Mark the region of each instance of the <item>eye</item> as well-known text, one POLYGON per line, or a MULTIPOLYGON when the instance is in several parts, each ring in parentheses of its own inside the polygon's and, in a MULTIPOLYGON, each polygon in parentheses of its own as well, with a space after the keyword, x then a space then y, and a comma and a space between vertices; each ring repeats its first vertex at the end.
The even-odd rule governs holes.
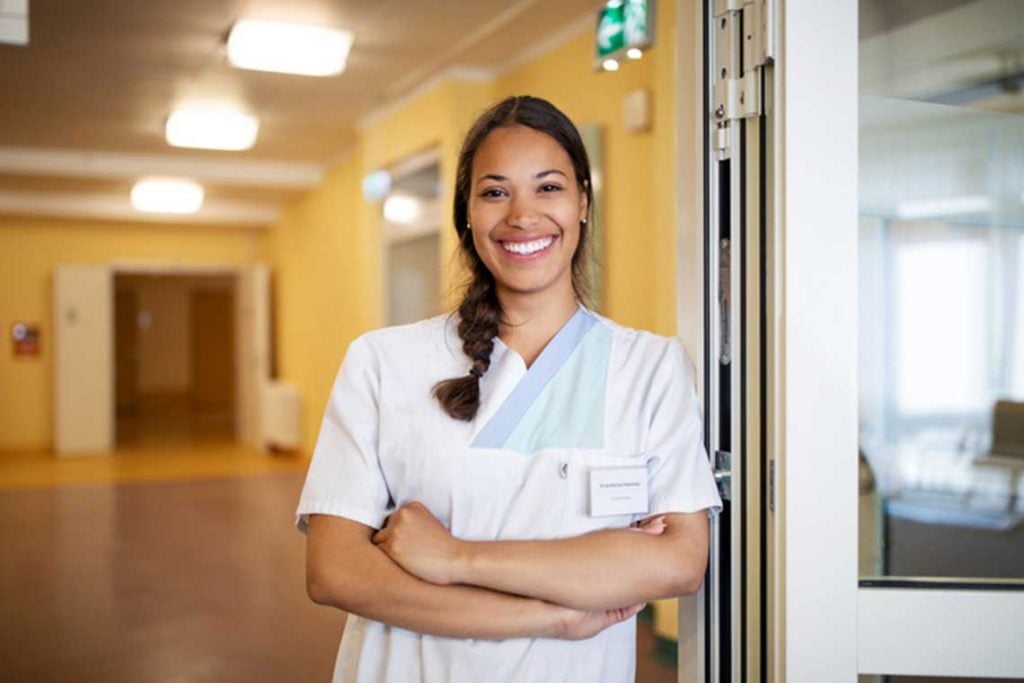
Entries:
POLYGON ((480 192, 480 196, 484 198, 499 198, 505 195, 505 191, 500 188, 495 188, 486 188, 480 192))
POLYGON ((546 183, 541 186, 540 189, 543 192, 552 192, 559 191, 563 189, 560 185, 553 183, 546 183))

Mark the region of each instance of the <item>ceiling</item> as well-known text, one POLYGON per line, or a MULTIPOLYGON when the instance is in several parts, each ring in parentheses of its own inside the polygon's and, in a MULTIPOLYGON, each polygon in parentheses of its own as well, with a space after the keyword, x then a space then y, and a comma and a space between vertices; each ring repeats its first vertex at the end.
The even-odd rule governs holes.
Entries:
POLYGON ((570 30, 580 30, 595 19, 600 0, 512 0, 375 0, 278 0, 92 0, 85 2, 31 0, 28 46, 0 45, 0 213, 77 215, 88 218, 140 220, 128 207, 127 190, 138 175, 186 173, 204 182, 211 208, 188 220, 265 225, 285 202, 318 183, 324 169, 354 145, 357 121, 453 69, 485 76, 501 72, 531 50, 570 30), (232 69, 225 57, 226 34, 236 19, 243 16, 326 24, 349 29, 356 35, 346 71, 337 77, 315 78, 232 69), (163 125, 171 109, 182 103, 213 100, 237 103, 262 119, 256 147, 244 153, 175 149, 164 142, 163 125), (245 207, 256 210, 235 212, 229 209, 245 207))

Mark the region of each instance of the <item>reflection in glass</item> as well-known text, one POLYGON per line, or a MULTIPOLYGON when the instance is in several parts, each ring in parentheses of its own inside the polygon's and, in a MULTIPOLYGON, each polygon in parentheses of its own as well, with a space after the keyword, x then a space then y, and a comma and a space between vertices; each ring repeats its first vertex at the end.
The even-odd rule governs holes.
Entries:
POLYGON ((1024 578, 1024 92, 1024 10, 1012 0, 882 2, 861 0, 859 347, 861 482, 861 575, 1024 578))

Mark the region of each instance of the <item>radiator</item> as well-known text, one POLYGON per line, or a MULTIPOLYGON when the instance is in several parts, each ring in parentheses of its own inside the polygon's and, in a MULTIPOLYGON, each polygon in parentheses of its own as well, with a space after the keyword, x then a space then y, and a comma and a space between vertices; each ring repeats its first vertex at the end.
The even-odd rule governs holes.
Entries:
POLYGON ((298 450, 301 445, 301 399, 299 391, 296 387, 282 382, 270 381, 265 386, 263 397, 264 444, 268 449, 283 450, 298 450))

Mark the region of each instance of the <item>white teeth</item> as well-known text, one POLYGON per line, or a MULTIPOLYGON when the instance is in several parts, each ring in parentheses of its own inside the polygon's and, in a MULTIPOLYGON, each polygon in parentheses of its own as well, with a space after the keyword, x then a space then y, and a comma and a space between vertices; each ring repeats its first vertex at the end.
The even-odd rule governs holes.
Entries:
POLYGON ((502 247, 507 251, 521 255, 528 255, 546 248, 552 244, 555 238, 550 236, 527 242, 502 242, 502 247))

